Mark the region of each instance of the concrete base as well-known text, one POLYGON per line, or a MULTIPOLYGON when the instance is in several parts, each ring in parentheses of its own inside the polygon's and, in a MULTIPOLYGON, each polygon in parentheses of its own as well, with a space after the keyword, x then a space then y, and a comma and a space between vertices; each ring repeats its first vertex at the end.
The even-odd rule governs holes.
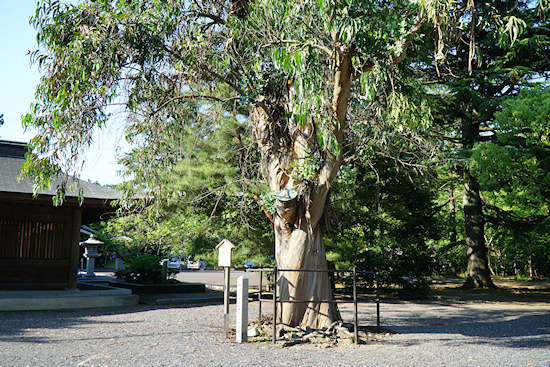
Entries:
POLYGON ((40 311, 53 310, 78 309, 108 307, 120 307, 137 305, 139 302, 139 296, 131 294, 131 290, 121 289, 81 290, 76 289, 72 290, 52 291, 0 291, 0 311, 40 311))
POLYGON ((112 281, 108 283, 110 287, 118 287, 127 289, 132 291, 131 293, 140 295, 143 294, 152 294, 197 293, 205 293, 205 284, 197 283, 164 284, 142 284, 130 283, 119 281, 112 281))

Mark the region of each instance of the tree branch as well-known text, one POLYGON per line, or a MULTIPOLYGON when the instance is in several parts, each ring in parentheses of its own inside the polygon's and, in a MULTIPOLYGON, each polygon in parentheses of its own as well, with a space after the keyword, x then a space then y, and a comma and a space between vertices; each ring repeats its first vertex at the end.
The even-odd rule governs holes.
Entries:
POLYGON ((209 18, 210 19, 215 23, 220 24, 225 24, 225 20, 218 16, 213 14, 201 12, 194 14, 197 17, 209 18))
MULTIPOLYGON (((198 64, 197 67, 202 71, 210 75, 216 79, 220 82, 227 84, 229 86, 234 90, 241 95, 245 95, 244 91, 239 87, 235 84, 222 75, 221 75, 207 67, 202 64, 198 64)), ((163 49, 172 55, 172 56, 186 64, 190 63, 170 47, 166 45, 163 45, 163 49)))
MULTIPOLYGON (((402 41, 402 52, 397 56, 392 59, 392 64, 397 64, 403 62, 406 57, 407 50, 415 36, 422 26, 427 22, 427 18, 418 18, 416 24, 412 26, 408 33, 407 37, 402 41)), ((371 70, 375 65, 374 61, 368 61, 362 66, 354 71, 352 75, 352 80, 358 79, 362 74, 367 72, 371 70)))
POLYGON ((541 223, 549 218, 550 218, 550 213, 547 213, 526 218, 517 216, 510 212, 505 211, 494 206, 484 203, 484 207, 495 212, 497 216, 490 216, 486 215, 486 221, 494 224, 505 225, 513 227, 520 227, 536 225, 541 223))
MULTIPOLYGON (((261 205, 262 210, 271 224, 271 225, 273 229, 274 223, 274 221, 272 216, 267 210, 265 206, 266 205, 261 205)), ((253 197, 256 202, 260 203, 261 200, 260 199, 256 194, 253 194, 253 197)))
POLYGON ((403 50, 400 55, 397 56, 393 58, 392 63, 395 64, 401 63, 405 59, 407 50, 416 34, 427 21, 427 18, 419 18, 421 19, 417 19, 417 23, 410 29, 407 36, 402 42, 402 46, 403 50))
POLYGON ((178 96, 174 97, 165 102, 159 107, 150 113, 149 116, 152 116, 156 114, 165 107, 169 104, 175 101, 183 99, 205 99, 223 103, 230 101, 239 99, 241 97, 234 97, 222 99, 217 97, 206 95, 202 95, 192 94, 194 95, 190 95, 178 96))
POLYGON ((294 40, 280 40, 276 41, 270 42, 261 46, 261 48, 266 48, 274 45, 285 44, 292 44, 308 46, 314 48, 318 49, 326 53, 329 57, 333 57, 333 53, 328 47, 308 42, 302 42, 294 40))

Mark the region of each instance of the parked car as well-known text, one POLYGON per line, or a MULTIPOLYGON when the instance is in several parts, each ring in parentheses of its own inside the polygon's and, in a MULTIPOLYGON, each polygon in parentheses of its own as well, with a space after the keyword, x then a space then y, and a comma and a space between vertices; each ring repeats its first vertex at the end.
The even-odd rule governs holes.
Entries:
POLYGON ((194 270, 206 269, 206 261, 201 260, 193 261, 189 258, 187 261, 187 269, 194 270))
POLYGON ((254 264, 249 258, 249 261, 248 259, 244 265, 245 270, 246 269, 257 268, 256 264, 254 264))
POLYGON ((181 262, 179 258, 178 257, 174 257, 170 259, 165 259, 161 260, 161 265, 165 262, 167 262, 167 267, 168 269, 177 270, 179 271, 181 266, 181 262))

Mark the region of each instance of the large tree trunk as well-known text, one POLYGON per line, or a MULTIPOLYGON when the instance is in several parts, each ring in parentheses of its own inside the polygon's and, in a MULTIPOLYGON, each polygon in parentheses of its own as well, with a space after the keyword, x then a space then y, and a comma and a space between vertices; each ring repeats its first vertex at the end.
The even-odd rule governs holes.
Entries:
POLYGON ((321 272, 302 272, 288 271, 280 273, 277 282, 279 300, 312 301, 308 303, 283 303, 277 315, 277 321, 292 326, 319 328, 327 327, 335 320, 340 318, 334 304, 319 301, 332 301, 333 297, 328 274, 322 271, 327 269, 326 255, 322 235, 322 222, 330 185, 334 178, 341 161, 340 158, 328 155, 315 180, 296 182, 293 178, 291 160, 303 155, 306 149, 305 138, 315 133, 305 128, 293 140, 293 144, 286 147, 279 145, 268 110, 266 107, 255 107, 251 114, 255 138, 259 143, 263 159, 263 164, 271 191, 276 193, 282 190, 295 190, 299 193, 295 201, 284 202, 276 201, 277 213, 274 217, 275 247, 276 263, 279 269, 321 270, 321 272))
POLYGON ((487 257, 487 250, 485 242, 484 227, 485 223, 482 210, 482 204, 479 193, 479 184, 475 178, 465 169, 464 176, 464 192, 463 199, 465 223, 465 239, 467 247, 467 255, 468 259, 467 272, 467 278, 464 287, 470 288, 479 287, 484 287, 495 288, 490 275, 487 257))
MULTIPOLYGON (((297 199, 287 203, 277 202, 277 214, 274 219, 276 263, 279 269, 320 270, 319 272, 306 272, 290 271, 282 272, 276 281, 278 286, 280 300, 310 301, 306 303, 284 303, 276 317, 278 321, 288 325, 316 328, 328 327, 333 321, 340 318, 335 304, 331 303, 333 297, 327 269, 326 255, 322 235, 322 221, 330 188, 336 177, 342 161, 341 151, 338 156, 319 147, 315 122, 304 126, 296 123, 286 115, 293 115, 293 102, 297 94, 291 81, 286 87, 287 93, 284 105, 277 100, 271 101, 264 99, 252 107, 250 116, 254 132, 254 137, 262 154, 262 163, 271 191, 276 193, 282 190, 295 190, 299 193, 297 199), (303 162, 314 151, 319 152, 318 169, 314 178, 300 178, 294 170, 300 171, 295 162, 303 162)), ((336 142, 342 144, 347 112, 348 94, 352 79, 351 55, 343 50, 334 50, 339 55, 335 59, 332 104, 332 113, 338 124, 334 125, 331 132, 336 142)))
MULTIPOLYGON (((309 303, 283 303, 277 316, 278 322, 290 325, 298 325, 317 329, 329 326, 334 320, 339 319, 337 310, 332 303, 323 303, 315 301, 332 301, 333 297, 327 272, 299 272, 288 271, 279 273, 278 286, 280 300, 313 301, 309 303)), ((275 222, 275 249, 277 264, 280 269, 298 269, 327 270, 327 265, 321 227, 319 223, 312 223, 314 228, 310 228, 308 221, 303 218, 294 225, 290 224, 284 217, 277 215, 275 222)), ((323 213, 313 213, 313 217, 317 217, 323 213)))
MULTIPOLYGON (((483 287, 496 288, 491 278, 488 264, 484 230, 485 222, 483 214, 483 206, 480 194, 480 189, 479 184, 476 178, 472 176, 467 167, 465 167, 463 173, 464 194, 463 195, 463 204, 465 227, 465 240, 467 248, 467 278, 464 287, 468 288, 483 287)), ((474 143, 479 141, 479 124, 472 121, 464 121, 462 129, 462 133, 464 141, 464 149, 471 149, 474 143)))

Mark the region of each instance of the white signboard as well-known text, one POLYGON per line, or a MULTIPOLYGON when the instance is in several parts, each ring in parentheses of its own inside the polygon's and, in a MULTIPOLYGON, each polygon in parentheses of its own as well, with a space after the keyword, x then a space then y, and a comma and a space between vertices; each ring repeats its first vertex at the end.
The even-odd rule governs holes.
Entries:
POLYGON ((218 261, 218 266, 223 267, 230 267, 231 265, 231 250, 235 247, 229 240, 225 239, 218 244, 216 248, 217 248, 219 252, 218 261))

